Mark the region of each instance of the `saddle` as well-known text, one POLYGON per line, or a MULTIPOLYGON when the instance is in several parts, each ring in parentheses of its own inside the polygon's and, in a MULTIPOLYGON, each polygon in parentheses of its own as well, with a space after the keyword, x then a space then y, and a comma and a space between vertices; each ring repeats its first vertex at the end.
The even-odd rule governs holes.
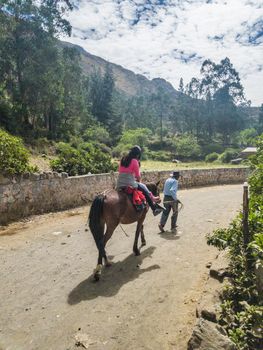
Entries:
POLYGON ((128 196, 128 197, 131 201, 136 211, 139 212, 145 209, 147 204, 146 199, 143 193, 139 190, 130 186, 126 186, 128 187, 123 188, 123 190, 128 196))

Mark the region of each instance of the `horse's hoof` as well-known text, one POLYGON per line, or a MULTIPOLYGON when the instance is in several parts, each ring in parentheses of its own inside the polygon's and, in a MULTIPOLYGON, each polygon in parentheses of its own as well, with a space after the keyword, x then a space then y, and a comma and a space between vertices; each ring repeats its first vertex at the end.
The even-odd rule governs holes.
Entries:
POLYGON ((94 281, 99 281, 101 274, 102 268, 102 264, 98 264, 95 269, 94 272, 94 276, 93 274, 94 278, 94 281))
POLYGON ((140 251, 139 250, 135 250, 137 251, 134 251, 135 256, 139 256, 140 255, 140 251))
POLYGON ((110 267, 112 266, 112 263, 108 261, 105 263, 105 267, 109 268, 110 267))
POLYGON ((96 274, 98 273, 94 274, 93 278, 94 276, 94 282, 98 282, 100 279, 100 274, 96 274))
POLYGON ((141 247, 146 246, 146 241, 142 241, 141 246, 143 246, 141 247))

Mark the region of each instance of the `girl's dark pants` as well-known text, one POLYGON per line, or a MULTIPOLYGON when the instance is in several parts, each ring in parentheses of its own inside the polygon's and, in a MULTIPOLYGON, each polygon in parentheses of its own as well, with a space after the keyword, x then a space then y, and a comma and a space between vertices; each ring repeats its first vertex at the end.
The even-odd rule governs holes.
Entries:
POLYGON ((175 229, 176 227, 177 220, 178 214, 178 202, 177 200, 175 201, 172 196, 166 196, 165 194, 164 198, 163 203, 166 210, 164 211, 163 212, 161 217, 160 224, 164 227, 166 223, 171 210, 172 210, 171 223, 171 230, 175 229))

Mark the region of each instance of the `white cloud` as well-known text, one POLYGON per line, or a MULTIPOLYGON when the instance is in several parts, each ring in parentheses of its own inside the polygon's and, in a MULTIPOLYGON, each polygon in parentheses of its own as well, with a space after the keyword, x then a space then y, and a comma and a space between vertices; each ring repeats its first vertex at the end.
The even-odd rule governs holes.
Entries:
POLYGON ((217 62, 228 56, 235 67, 239 72, 247 97, 252 100, 252 105, 260 105, 263 101, 263 96, 261 92, 263 84, 263 74, 261 69, 263 62, 263 8, 260 1, 252 0, 193 0, 189 1, 177 0, 98 0, 86 1, 82 0, 79 4, 79 8, 70 14, 69 19, 73 27, 73 36, 68 41, 80 45, 89 52, 138 73, 146 74, 148 78, 160 77, 170 81, 176 89, 182 76, 187 83, 193 76, 198 76, 200 67, 204 59, 209 58, 217 62))

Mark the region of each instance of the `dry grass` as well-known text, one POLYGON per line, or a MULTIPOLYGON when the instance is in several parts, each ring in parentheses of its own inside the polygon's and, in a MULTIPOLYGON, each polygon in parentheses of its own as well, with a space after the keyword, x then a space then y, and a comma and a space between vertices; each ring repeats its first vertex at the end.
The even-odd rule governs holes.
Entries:
POLYGON ((52 157, 48 156, 47 157, 43 157, 39 155, 31 155, 30 158, 30 165, 35 166, 39 169, 40 172, 45 172, 52 171, 50 165, 50 161, 52 157))

